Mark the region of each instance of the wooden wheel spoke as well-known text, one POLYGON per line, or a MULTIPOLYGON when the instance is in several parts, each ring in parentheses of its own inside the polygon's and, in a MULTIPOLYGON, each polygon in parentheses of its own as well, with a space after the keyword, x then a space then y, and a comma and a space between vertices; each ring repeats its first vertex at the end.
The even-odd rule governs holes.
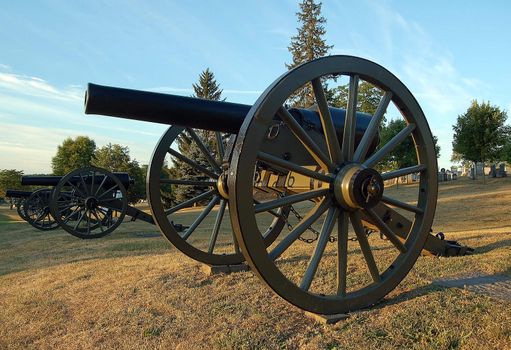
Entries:
POLYGON ((381 160, 412 133, 416 126, 415 124, 410 124, 402 130, 387 143, 379 150, 371 156, 371 157, 364 161, 363 165, 367 167, 372 167, 378 163, 381 160))
POLYGON ((348 213, 342 210, 339 215, 338 222, 337 259, 337 295, 342 296, 346 296, 347 274, 348 234, 348 213))
POLYGON ((373 209, 365 209, 366 212, 372 220, 373 222, 380 230, 398 250, 403 253, 407 253, 407 249, 404 245, 400 239, 392 230, 377 214, 373 209))
POLYGON ((117 184, 113 186, 109 189, 101 194, 102 195, 97 196, 97 200, 99 200, 104 197, 104 196, 112 191, 117 188, 118 188, 118 185, 117 184))
POLYGON ((258 213, 269 210, 290 205, 296 203, 326 195, 329 190, 327 189, 320 189, 316 190, 313 190, 297 194, 285 196, 275 200, 259 203, 261 204, 255 204, 255 212, 258 213))
POLYGON ((222 163, 224 156, 225 151, 221 132, 217 132, 219 131, 215 132, 216 141, 217 145, 217 149, 219 157, 219 164, 223 164, 222 163))
POLYGON ((366 234, 361 220, 359 210, 354 212, 350 213, 350 220, 354 229, 359 244, 368 268, 374 282, 378 282, 381 281, 381 277, 369 244, 368 239, 366 234))
POLYGON ((329 183, 332 179, 330 176, 305 168, 289 161, 287 161, 267 153, 263 152, 258 152, 258 160, 266 163, 272 165, 286 169, 320 181, 329 183))
POLYGON ((85 182, 81 173, 79 174, 80 180, 85 190, 87 195, 90 196, 91 194, 89 186, 88 188, 85 182))
POLYGON ((424 210, 423 209, 418 207, 395 199, 387 196, 383 195, 382 199, 381 199, 383 202, 393 206, 398 207, 405 210, 416 213, 417 214, 423 214, 424 210))
POLYGON ((181 185, 196 186, 200 186, 204 187, 215 186, 217 182, 210 181, 190 180, 167 179, 160 179, 160 183, 167 184, 181 185))
POLYGON ((73 229, 75 232, 82 221, 87 210, 85 209, 84 209, 74 227, 73 229))
POLYGON ((220 202, 220 206, 218 212, 216 216, 215 222, 213 227, 211 236, 208 249, 208 253, 212 254, 216 243, 219 231, 222 222, 227 202, 223 198, 220 202))
POLYGON ((390 179, 415 173, 419 173, 424 171, 427 169, 426 165, 422 164, 421 165, 417 165, 404 168, 392 171, 387 172, 382 174, 382 179, 384 180, 388 180, 390 179))
POLYGON ((187 200, 169 209, 165 210, 165 215, 169 215, 181 209, 186 208, 191 206, 197 202, 207 198, 213 194, 215 190, 210 190, 208 191, 203 193, 197 196, 187 200))
POLYGON ((217 175, 221 173, 222 172, 219 166, 212 156, 211 157, 211 152, 208 150, 206 146, 192 128, 186 128, 187 131, 194 140, 206 158, 217 174, 217 175))
POLYGON ((103 180, 102 181, 96 190, 96 193, 95 191, 94 196, 97 196, 99 192, 100 189, 102 188, 106 181, 107 177, 108 176, 103 176, 103 180))
POLYGON ((274 260, 276 259, 300 237, 302 233, 310 227, 331 205, 331 200, 328 198, 323 198, 319 203, 315 205, 300 222, 290 233, 277 244, 269 254, 270 258, 274 260))
POLYGON ((382 97, 372 118, 371 119, 369 124, 355 152, 354 157, 354 162, 360 162, 365 159, 370 146, 372 143, 377 131, 390 102, 392 98, 392 94, 390 91, 386 91, 382 97))
POLYGON ((81 209, 80 207, 76 207, 75 209, 71 211, 71 213, 64 217, 62 220, 64 223, 67 223, 73 215, 74 215, 81 209))
POLYGON ((312 86, 315 97, 318 107, 320 119, 325 137, 326 142, 330 157, 331 163, 338 164, 342 163, 342 154, 334 124, 331 115, 328 105, 324 90, 322 86, 320 78, 316 78, 311 81, 312 86))
POLYGON ((70 181, 67 181, 67 184, 71 186, 73 188, 79 193, 82 198, 87 198, 88 196, 82 192, 79 188, 70 181))
POLYGON ((168 148, 168 153, 182 161, 186 163, 197 170, 209 176, 209 177, 216 178, 218 175, 206 168, 200 165, 194 161, 185 156, 171 148, 168 148))
POLYGON ((333 164, 327 156, 312 139, 309 135, 295 119, 289 112, 285 107, 281 106, 277 112, 277 114, 281 119, 290 129, 292 132, 321 167, 328 172, 334 169, 333 164))
POLYGON ((219 200, 219 196, 214 196, 212 200, 208 203, 208 205, 196 219, 190 226, 186 231, 182 237, 186 241, 204 219, 211 211, 216 204, 217 204, 219 200))
POLYGON ((98 216, 96 212, 96 210, 92 211, 93 214, 98 221, 98 225, 102 233, 103 231, 104 233, 103 224, 102 226, 102 221, 98 216))
POLYGON ((353 157, 355 141, 356 121, 357 98, 358 92, 358 87, 359 79, 358 75, 350 76, 348 96, 348 102, 345 119, 342 147, 342 151, 343 161, 351 161, 353 157))
POLYGON ((307 291, 309 289, 322 257, 327 243, 328 241, 336 220, 338 209, 335 207, 331 207, 328 211, 327 215, 325 219, 315 248, 308 265, 301 282, 300 288, 307 291))

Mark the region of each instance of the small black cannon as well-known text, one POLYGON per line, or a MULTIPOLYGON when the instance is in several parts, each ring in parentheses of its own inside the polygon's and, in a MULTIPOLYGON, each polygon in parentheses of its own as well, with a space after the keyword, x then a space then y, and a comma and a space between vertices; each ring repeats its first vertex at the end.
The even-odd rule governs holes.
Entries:
POLYGON ((26 214, 37 228, 43 227, 52 228, 60 227, 73 235, 83 239, 89 239, 102 237, 110 233, 118 227, 126 215, 130 215, 133 221, 137 219, 154 224, 151 215, 127 204, 126 190, 133 182, 128 173, 111 173, 103 169, 92 167, 88 167, 75 170, 64 176, 22 176, 21 185, 52 186, 52 189, 39 190, 30 195, 28 203, 34 203, 26 207, 26 214))
POLYGON ((30 191, 15 190, 13 189, 7 189, 6 192, 5 197, 13 199, 13 198, 16 199, 15 204, 18 215, 25 221, 28 221, 28 219, 25 215, 25 211, 24 206, 26 202, 26 199, 33 193, 30 191))
POLYGON ((437 201, 437 162, 433 138, 426 119, 418 103, 404 84, 390 72, 373 62, 352 56, 330 56, 311 61, 286 72, 266 89, 253 106, 211 101, 89 84, 85 99, 85 111, 89 114, 99 114, 172 125, 162 137, 154 151, 148 168, 147 193, 154 219, 162 233, 180 250, 194 259, 213 265, 241 263, 244 258, 256 274, 281 297, 304 310, 320 314, 342 313, 372 305, 389 293, 407 274, 424 249, 433 255, 463 255, 469 251, 454 242, 441 240, 430 234, 437 201), (373 115, 358 112, 358 89, 360 80, 366 82, 380 91, 380 100, 373 115), (324 82, 334 83, 333 77, 349 82, 346 109, 334 108, 328 102, 324 82), (417 158, 411 165, 397 169, 392 167, 392 151, 406 140, 412 140, 417 158), (379 128, 387 111, 404 120, 406 127, 384 144, 380 143, 379 128), (392 186, 392 179, 415 173, 421 180, 402 193, 392 186), (304 108, 289 108, 295 94, 304 89, 316 102, 304 108), (186 215, 195 217, 186 232, 178 233, 171 224, 172 219, 186 215), (215 213, 209 235, 197 229, 211 213, 215 213), (227 205, 232 230, 220 230, 227 205), (191 193, 176 199, 170 206, 163 198, 173 193, 191 193), (298 242, 314 242, 314 249, 298 248, 298 242), (378 230, 386 240, 376 240, 372 230, 378 230), (231 240, 218 238, 223 233, 234 236, 231 240), (187 170, 179 175, 173 165, 187 170), (349 261, 358 263, 348 269, 349 261), (189 152, 191 145, 198 151, 189 152), (328 242, 336 242, 329 249, 328 242))

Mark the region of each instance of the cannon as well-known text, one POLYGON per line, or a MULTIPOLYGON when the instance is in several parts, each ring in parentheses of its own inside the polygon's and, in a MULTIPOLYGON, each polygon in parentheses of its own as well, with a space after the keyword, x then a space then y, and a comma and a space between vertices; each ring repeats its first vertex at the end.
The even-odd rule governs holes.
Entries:
POLYGON ((12 198, 16 199, 15 204, 18 215, 25 221, 28 221, 28 219, 25 215, 25 211, 24 206, 26 202, 26 199, 33 193, 30 191, 25 191, 19 190, 7 189, 6 192, 5 197, 12 198))
POLYGON ((89 84, 85 97, 85 112, 171 125, 155 148, 148 168, 147 185, 148 198, 155 222, 165 237, 186 255, 209 264, 234 264, 245 259, 254 273, 279 296, 301 309, 318 314, 329 315, 348 312, 375 304, 396 287, 408 273, 422 252, 443 256, 463 255, 471 251, 456 242, 443 240, 430 234, 437 201, 437 163, 433 138, 424 114, 415 98, 402 82, 382 66, 362 58, 341 55, 320 58, 303 64, 283 74, 263 92, 253 106, 183 97, 89 84), (416 163, 405 168, 388 170, 388 160, 395 148, 410 137, 415 147, 416 163), (358 112, 358 86, 362 80, 379 89, 382 97, 373 115, 358 112), (346 108, 332 108, 326 98, 324 82, 333 77, 349 82, 346 108), (379 129, 387 110, 406 121, 406 127, 385 144, 380 144, 379 129), (196 203, 203 203, 189 229, 179 234, 170 224, 172 217, 196 203), (192 197, 169 205, 163 200, 169 185, 203 189, 194 192, 192 197), (214 250, 227 204, 233 236, 229 251, 225 239, 220 250, 214 250), (315 104, 303 108, 289 107, 293 94, 304 87, 314 96, 315 104), (390 180, 409 174, 419 174, 419 182, 400 192, 390 185, 390 180), (217 212, 210 233, 191 239, 192 234, 211 212, 217 212), (169 171, 169 164, 188 166, 200 175, 181 177, 169 171), (205 162, 186 156, 185 146, 196 144, 205 162), (378 229, 384 240, 368 234, 378 229), (314 244, 300 246, 300 241, 314 244))
POLYGON ((122 222, 126 214, 131 216, 132 220, 138 219, 153 224, 152 216, 127 204, 126 190, 133 181, 127 173, 111 173, 103 169, 92 167, 88 167, 75 170, 64 176, 22 176, 21 185, 53 186, 53 188, 35 191, 29 198, 32 205, 27 207, 27 214, 32 220, 28 221, 36 228, 48 230, 60 227, 74 236, 84 239, 100 238, 114 231, 122 222))

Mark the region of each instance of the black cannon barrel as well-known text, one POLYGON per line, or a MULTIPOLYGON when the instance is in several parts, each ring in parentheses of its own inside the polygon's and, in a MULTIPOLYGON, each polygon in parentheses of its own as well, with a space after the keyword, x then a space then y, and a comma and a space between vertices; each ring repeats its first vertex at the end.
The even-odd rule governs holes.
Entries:
POLYGON ((29 197, 32 193, 31 191, 25 191, 19 190, 7 189, 6 192, 5 197, 16 198, 25 198, 29 197))
MULTIPOLYGON (((85 96, 85 114, 97 114, 171 125, 177 125, 208 130, 238 133, 241 126, 251 106, 242 104, 216 101, 129 89, 105 86, 89 83, 85 96)), ((318 112, 308 109, 292 109, 294 116, 300 121, 307 120, 307 125, 316 125, 321 132, 321 124, 318 112)), ((338 135, 342 138, 346 110, 337 108, 330 108, 338 135)), ((371 115, 357 112, 356 132, 358 140, 362 137, 363 133, 370 121, 371 115)))
MULTIPOLYGON (((21 177, 21 185, 46 186, 56 186, 63 177, 64 176, 34 176, 26 175, 21 177)), ((128 173, 122 173, 113 173, 120 181, 126 189, 133 183, 133 180, 130 178, 128 173)), ((70 180, 72 184, 79 184, 81 180, 79 176, 75 176, 70 180)), ((103 180, 103 175, 97 175, 94 180, 96 184, 100 184, 103 180)), ((105 186, 114 186, 113 180, 108 179, 105 182, 105 186)))
POLYGON ((85 96, 85 114, 97 114, 171 125, 175 124, 195 128, 233 133, 238 132, 245 117, 251 107, 250 105, 216 101, 151 92, 105 86, 89 83, 85 96))

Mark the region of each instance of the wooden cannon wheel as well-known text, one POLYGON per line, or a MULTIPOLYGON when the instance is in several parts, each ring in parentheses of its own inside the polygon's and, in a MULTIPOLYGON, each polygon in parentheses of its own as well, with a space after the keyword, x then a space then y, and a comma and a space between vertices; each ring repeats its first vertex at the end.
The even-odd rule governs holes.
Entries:
POLYGON ((399 79, 384 68, 368 60, 349 56, 330 56, 306 63, 284 74, 268 87, 251 109, 242 126, 234 147, 228 180, 230 192, 229 204, 234 232, 251 268, 270 288, 287 301, 305 310, 321 314, 343 313, 375 304, 398 285, 415 263, 424 244, 433 221, 437 197, 437 167, 434 141, 424 114, 414 97, 399 79), (325 186, 257 204, 250 200, 253 194, 254 170, 261 161, 322 181, 325 186), (259 230, 256 215, 262 208, 275 210, 300 203, 312 203, 312 207, 294 229, 268 248, 259 230), (267 132, 276 121, 289 129, 304 147, 301 151, 308 153, 325 172, 312 171, 292 162, 294 158, 274 157, 261 151, 267 132), (309 136, 312 131, 301 126, 286 108, 286 104, 293 93, 306 84, 311 87, 320 116, 325 147, 321 147, 309 136), (321 80, 333 76, 349 80, 348 102, 343 137, 337 137, 321 80), (361 141, 355 145, 355 114, 357 107, 357 92, 359 81, 365 81, 382 90, 382 98, 361 141), (369 145, 376 134, 386 111, 391 102, 406 123, 406 127, 372 154, 368 154, 369 145), (417 164, 393 171, 381 172, 379 164, 392 150, 411 137, 417 156, 417 164), (420 172, 418 186, 412 187, 415 204, 409 204, 410 198, 395 198, 383 193, 392 190, 384 181, 420 172), (318 238, 307 257, 295 249, 304 230, 314 224, 320 225, 318 238), (386 217, 396 211, 410 215, 411 228, 404 239, 398 236, 386 217), (374 248, 374 235, 367 237, 362 219, 373 225, 386 237, 387 248, 378 249, 374 248), (325 254, 331 236, 336 242, 331 253, 325 254), (348 236, 351 231, 355 238, 348 243, 348 236), (355 258, 363 263, 352 265, 355 258))
POLYGON ((16 204, 16 207, 17 213, 20 217, 23 220, 28 222, 28 218, 25 213, 25 206, 27 199, 28 198, 19 198, 19 199, 16 204))
POLYGON ((39 230, 46 231, 57 229, 60 226, 51 214, 49 206, 52 189, 43 188, 45 189, 39 189, 35 191, 28 197, 24 200, 22 208, 24 214, 22 217, 31 225, 39 230))
POLYGON ((114 231, 123 221, 127 208, 127 196, 125 187, 115 175, 104 169, 93 167, 75 169, 62 178, 54 189, 50 204, 51 212, 58 224, 67 232, 82 239, 92 239, 102 237, 114 231))
MULTIPOLYGON (((147 194, 154 220, 162 233, 176 248, 193 259, 210 265, 230 265, 242 263, 244 259, 232 230, 228 214, 228 192, 223 181, 226 177, 222 163, 226 152, 226 136, 219 132, 208 131, 177 126, 171 126, 160 139, 153 153, 148 170, 147 183, 147 194), (170 166, 177 161, 189 170, 190 175, 184 178, 172 173, 170 166), (192 159, 180 149, 179 140, 195 148, 197 158, 192 159), (190 191, 188 196, 174 197, 179 192, 190 191), (205 229, 207 221, 212 229, 205 229), (179 211, 187 208, 191 208, 184 213, 179 211), (197 209, 192 208, 195 204, 197 209)), ((260 238, 267 244, 273 242, 285 225, 287 212, 285 208, 265 214, 267 226, 260 238)))

